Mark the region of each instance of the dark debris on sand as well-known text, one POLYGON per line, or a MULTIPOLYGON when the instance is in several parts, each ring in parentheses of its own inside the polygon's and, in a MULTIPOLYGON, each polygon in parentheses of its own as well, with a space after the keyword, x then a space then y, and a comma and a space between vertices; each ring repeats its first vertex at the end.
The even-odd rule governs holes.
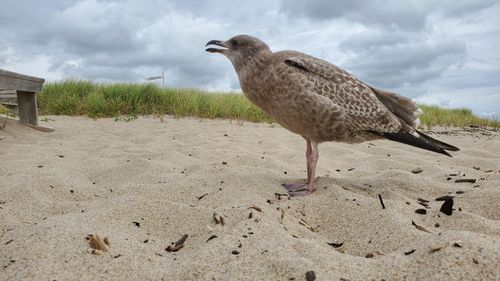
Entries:
POLYGON ((172 245, 168 246, 166 249, 166 251, 171 252, 175 252, 181 249, 184 245, 184 243, 188 237, 188 234, 185 234, 176 242, 172 245))
POLYGON ((316 276, 314 271, 310 271, 306 272, 306 280, 308 281, 312 281, 316 280, 316 276))
POLYGON ((428 212, 424 209, 419 209, 415 210, 415 213, 424 215, 428 212))
POLYGON ((453 209, 453 205, 454 203, 453 198, 449 198, 445 200, 440 209, 441 212, 449 216, 452 215, 453 209))

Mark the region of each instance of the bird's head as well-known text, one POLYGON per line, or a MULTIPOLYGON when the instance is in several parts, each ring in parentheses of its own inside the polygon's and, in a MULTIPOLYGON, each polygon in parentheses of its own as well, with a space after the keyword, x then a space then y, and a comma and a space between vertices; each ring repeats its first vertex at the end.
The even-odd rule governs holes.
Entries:
POLYGON ((214 53, 219 53, 224 55, 232 62, 234 66, 237 71, 257 55, 263 53, 270 53, 271 51, 267 44, 262 41, 258 38, 247 35, 237 35, 225 41, 217 40, 212 40, 207 43, 206 47, 210 45, 217 46, 223 48, 215 48, 211 47, 206 49, 207 52, 214 53))

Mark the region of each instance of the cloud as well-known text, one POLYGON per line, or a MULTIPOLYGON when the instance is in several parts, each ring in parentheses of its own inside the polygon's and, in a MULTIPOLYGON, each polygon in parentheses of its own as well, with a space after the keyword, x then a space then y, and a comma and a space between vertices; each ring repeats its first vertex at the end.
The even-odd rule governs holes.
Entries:
POLYGON ((290 16, 294 16, 305 17, 314 20, 325 20, 338 18, 342 18, 368 25, 377 25, 390 26, 408 30, 416 30, 424 28, 428 17, 434 13, 452 16, 457 16, 482 10, 491 6, 497 2, 494 0, 469 0, 461 1, 445 0, 436 2, 431 0, 412 0, 404 1, 382 0, 375 1, 353 0, 342 0, 338 1, 320 0, 284 0, 281 5, 281 9, 290 16))
POLYGON ((435 40, 423 37, 415 37, 411 34, 399 32, 389 33, 376 29, 354 35, 340 44, 340 48, 346 52, 351 52, 355 53, 344 65, 355 72, 362 79, 385 88, 398 88, 410 85, 417 85, 440 77, 444 71, 463 63, 466 51, 466 42, 451 39, 443 40, 435 40))
POLYGON ((204 52, 204 44, 211 39, 226 39, 237 34, 251 34, 264 39, 274 51, 292 48, 338 64, 368 83, 410 96, 433 101, 432 97, 441 97, 451 105, 473 93, 479 97, 488 97, 488 104, 482 103, 475 110, 487 112, 500 112, 493 104, 500 104, 500 99, 494 94, 499 92, 500 60, 500 4, 493 0, 475 1, 427 0, 327 1, 267 0, 258 2, 173 0, 147 0, 143 1, 121 0, 112 1, 96 0, 25 1, 3 0, 0 16, 0 67, 53 80, 68 77, 76 77, 107 81, 143 81, 147 77, 166 73, 167 85, 175 87, 195 87, 212 90, 239 90, 238 80, 230 63, 221 56, 209 55, 204 52))

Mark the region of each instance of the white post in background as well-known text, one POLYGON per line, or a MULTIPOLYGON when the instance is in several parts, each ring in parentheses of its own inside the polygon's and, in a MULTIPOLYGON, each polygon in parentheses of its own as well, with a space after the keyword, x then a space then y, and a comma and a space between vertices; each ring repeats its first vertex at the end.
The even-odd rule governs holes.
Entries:
POLYGON ((154 76, 145 78, 146 81, 160 80, 161 78, 162 82, 161 85, 163 89, 165 86, 165 73, 166 72, 162 71, 162 75, 160 76, 154 76))

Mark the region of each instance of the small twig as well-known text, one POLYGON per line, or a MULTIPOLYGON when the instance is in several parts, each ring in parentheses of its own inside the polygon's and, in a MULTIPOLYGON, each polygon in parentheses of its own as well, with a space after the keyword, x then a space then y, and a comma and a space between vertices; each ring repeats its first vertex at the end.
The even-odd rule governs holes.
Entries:
POLYGON ((260 207, 253 205, 247 208, 249 209, 253 209, 259 212, 262 212, 262 209, 260 207))
POLYGON ((315 232, 314 226, 313 228, 308 222, 307 222, 303 219, 302 218, 299 222, 299 224, 303 225, 304 226, 310 230, 310 231, 315 232))
POLYGON ((457 179, 456 178, 455 183, 475 183, 476 181, 476 179, 457 179))
POLYGON ((278 207, 278 209, 279 209, 281 213, 280 218, 280 224, 283 224, 284 217, 285 215, 285 211, 281 208, 278 207))
POLYGON ((208 193, 206 193, 196 198, 199 200, 203 199, 204 197, 208 195, 208 193))
POLYGON ((412 225, 414 226, 419 230, 425 232, 430 233, 432 233, 423 227, 419 225, 417 225, 412 219, 412 225))
POLYGON ((379 199, 383 209, 385 209, 385 207, 384 203, 380 194, 378 194, 379 199))
POLYGON ((206 241, 207 242, 218 237, 217 235, 213 235, 209 237, 206 241))

